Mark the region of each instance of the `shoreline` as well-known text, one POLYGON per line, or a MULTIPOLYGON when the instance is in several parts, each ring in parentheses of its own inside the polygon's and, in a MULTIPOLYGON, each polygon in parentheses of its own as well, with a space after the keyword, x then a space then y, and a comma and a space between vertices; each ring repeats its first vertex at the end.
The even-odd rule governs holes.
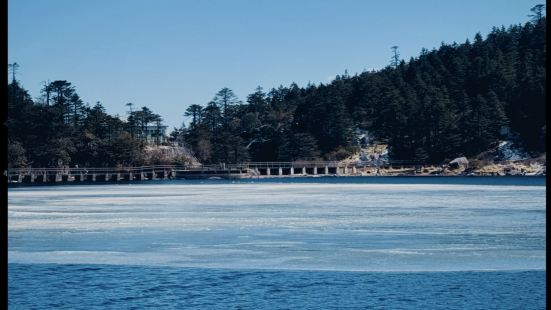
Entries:
POLYGON ((545 179, 547 175, 492 175, 419 175, 405 174, 403 175, 275 175, 228 177, 182 178, 148 180, 120 181, 93 182, 85 181, 81 182, 31 183, 8 183, 8 188, 17 188, 61 186, 83 186, 98 185, 102 186, 107 185, 157 184, 169 184, 175 181, 202 182, 219 182, 224 183, 228 182, 243 181, 245 182, 258 180, 265 181, 284 179, 306 180, 325 179, 337 179, 343 181, 347 179, 369 179, 374 180, 379 179, 383 180, 402 179, 419 180, 423 179, 428 180, 444 179, 451 180, 456 179, 477 180, 486 180, 493 179, 497 180, 528 179, 545 179))
POLYGON ((268 169, 272 172, 265 169, 244 169, 210 170, 198 173, 181 174, 162 166, 157 170, 153 167, 147 167, 151 171, 145 171, 142 167, 134 168, 137 172, 117 173, 102 171, 96 171, 89 174, 76 174, 64 171, 65 175, 47 173, 37 174, 36 180, 31 176, 20 174, 13 179, 11 175, 7 181, 8 187, 20 187, 58 185, 90 185, 125 184, 159 182, 177 180, 276 180, 284 178, 291 179, 305 179, 328 178, 340 179, 353 178, 363 178, 370 179, 399 177, 406 178, 446 178, 461 177, 465 178, 516 177, 537 178, 546 177, 546 164, 543 160, 533 161, 511 162, 505 163, 487 162, 483 163, 475 162, 471 165, 458 166, 452 167, 448 165, 390 166, 385 167, 357 166, 353 163, 343 163, 344 169, 328 170, 327 166, 323 169, 302 168, 301 173, 293 173, 293 169, 268 169))

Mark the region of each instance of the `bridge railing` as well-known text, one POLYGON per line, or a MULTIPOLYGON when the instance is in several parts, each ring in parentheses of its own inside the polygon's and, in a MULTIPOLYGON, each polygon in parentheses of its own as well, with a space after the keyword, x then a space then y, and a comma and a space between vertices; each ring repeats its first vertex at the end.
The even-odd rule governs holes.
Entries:
MULTIPOLYGON (((275 168, 296 168, 305 167, 309 168, 316 167, 354 167, 378 167, 399 166, 410 167, 429 164, 410 160, 392 160, 388 161, 361 161, 348 163, 336 161, 317 161, 259 162, 246 162, 231 164, 226 164, 222 163, 218 164, 200 165, 191 166, 185 165, 153 165, 134 167, 82 167, 34 168, 12 168, 7 171, 8 175, 27 174, 64 174, 73 175, 78 174, 109 173, 128 173, 149 172, 163 170, 190 171, 198 171, 203 170, 207 171, 218 170, 260 169, 275 168)), ((510 163, 515 161, 505 161, 501 163, 510 163)))
POLYGON ((126 173, 149 172, 156 170, 172 170, 177 168, 179 166, 173 165, 153 165, 151 166, 129 167, 105 167, 67 168, 60 167, 58 168, 13 168, 8 170, 8 175, 25 174, 67 174, 71 175, 78 174, 109 173, 126 173))
POLYGON ((333 167, 338 166, 343 166, 343 164, 336 161, 294 161, 290 162, 245 162, 231 165, 238 168, 280 168, 303 167, 307 167, 320 166, 318 167, 329 166, 333 167))
POLYGON ((216 170, 251 169, 258 168, 262 169, 269 168, 280 168, 303 167, 307 167, 320 166, 318 167, 329 166, 333 167, 340 166, 345 166, 337 161, 295 161, 293 162, 247 162, 231 164, 222 163, 218 164, 200 165, 192 167, 185 167, 185 170, 216 170))

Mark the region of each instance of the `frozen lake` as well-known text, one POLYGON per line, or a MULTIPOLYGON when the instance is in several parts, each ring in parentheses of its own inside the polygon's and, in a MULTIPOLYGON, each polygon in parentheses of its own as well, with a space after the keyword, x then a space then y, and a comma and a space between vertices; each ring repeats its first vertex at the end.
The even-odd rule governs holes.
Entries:
POLYGON ((16 188, 9 191, 9 262, 38 263, 90 263, 229 268, 331 270, 356 271, 421 271, 545 269, 545 186, 407 184, 253 183, 233 184, 150 184, 16 188))
POLYGON ((280 180, 257 182, 172 182, 156 184, 131 184, 13 188, 8 191, 8 260, 10 264, 10 304, 30 302, 24 295, 25 289, 13 281, 16 277, 29 288, 39 289, 41 281, 32 279, 33 273, 22 270, 33 270, 41 266, 102 265, 121 272, 115 266, 134 268, 157 268, 173 270, 204 270, 203 276, 214 270, 272 272, 286 279, 292 271, 308 272, 313 278, 348 272, 359 274, 386 272, 402 274, 417 273, 427 276, 427 272, 474 272, 481 277, 480 283, 489 281, 487 270, 493 275, 514 272, 529 272, 527 285, 540 286, 535 292, 541 295, 541 282, 545 278, 546 242, 545 179, 510 179, 505 182, 461 180, 437 183, 433 179, 426 185, 422 181, 384 182, 353 180, 335 182, 331 177, 307 181, 280 180))

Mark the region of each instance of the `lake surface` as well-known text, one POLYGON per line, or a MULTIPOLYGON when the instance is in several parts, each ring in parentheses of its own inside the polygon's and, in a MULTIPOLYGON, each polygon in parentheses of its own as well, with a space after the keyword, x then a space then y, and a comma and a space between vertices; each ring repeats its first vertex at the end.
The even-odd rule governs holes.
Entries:
POLYGON ((231 181, 189 181, 147 182, 130 184, 49 186, 10 188, 8 192, 8 276, 10 308, 107 308, 286 309, 290 308, 459 309, 545 309, 546 209, 545 178, 438 178, 335 178, 291 178, 231 181))

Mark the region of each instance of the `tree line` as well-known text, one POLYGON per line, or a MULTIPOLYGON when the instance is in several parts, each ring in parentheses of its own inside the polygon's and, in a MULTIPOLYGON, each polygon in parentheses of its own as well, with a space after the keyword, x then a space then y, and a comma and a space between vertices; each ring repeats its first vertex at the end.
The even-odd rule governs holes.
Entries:
MULTIPOLYGON (((8 167, 53 167, 78 165, 82 167, 128 166, 143 164, 143 149, 147 143, 146 130, 150 125, 160 129, 162 118, 146 107, 134 111, 130 110, 126 120, 107 114, 103 105, 99 102, 92 106, 83 102, 70 82, 59 80, 43 85, 40 98, 34 100, 15 78, 15 73, 8 87, 8 115, 6 124, 8 128, 8 167)), ((150 143, 159 143, 160 131, 157 136, 149 134, 150 143)))
MULTIPOLYGON (((205 105, 191 104, 184 113, 191 121, 170 134, 172 141, 186 142, 202 163, 227 163, 249 161, 285 161, 318 159, 341 160, 358 151, 355 129, 367 130, 378 142, 389 144, 390 158, 428 163, 441 163, 459 156, 473 156, 491 148, 501 139, 514 139, 528 151, 535 154, 545 151, 546 124, 545 114, 546 76, 546 19, 542 5, 532 8, 531 22, 493 29, 484 39, 480 33, 462 43, 443 44, 437 49, 430 50, 423 49, 418 57, 400 61, 397 46, 393 47, 392 63, 382 70, 364 72, 350 76, 346 71, 330 83, 300 87, 295 83, 265 91, 260 86, 242 102, 230 88, 223 88, 205 105)), ((135 165, 142 163, 145 129, 151 124, 161 125, 163 119, 146 107, 135 111, 130 103, 127 119, 107 114, 101 103, 91 106, 84 104, 68 81, 55 81, 44 86, 38 99, 33 101, 26 90, 21 87, 14 75, 8 89, 8 145, 9 165, 15 167, 27 166, 46 167, 65 165, 98 166, 135 165)))
POLYGON ((500 139, 514 139, 530 152, 536 153, 545 151, 546 122, 545 117, 546 46, 545 41, 546 25, 541 6, 533 8, 533 20, 523 25, 495 28, 484 38, 477 32, 472 43, 468 38, 464 43, 443 44, 438 48, 431 51, 423 49, 418 57, 400 61, 394 45, 391 65, 379 71, 365 72, 351 76, 346 72, 327 85, 308 85, 302 88, 294 83, 287 87, 281 86, 266 92, 260 86, 242 103, 228 87, 220 90, 206 106, 192 105, 185 112, 191 120, 188 127, 172 132, 189 143, 200 160, 205 163, 251 161, 280 161, 310 159, 340 160, 359 150, 354 132, 357 128, 368 130, 378 141, 390 145, 390 158, 430 163, 441 163, 459 156, 474 156, 495 146, 500 139))

